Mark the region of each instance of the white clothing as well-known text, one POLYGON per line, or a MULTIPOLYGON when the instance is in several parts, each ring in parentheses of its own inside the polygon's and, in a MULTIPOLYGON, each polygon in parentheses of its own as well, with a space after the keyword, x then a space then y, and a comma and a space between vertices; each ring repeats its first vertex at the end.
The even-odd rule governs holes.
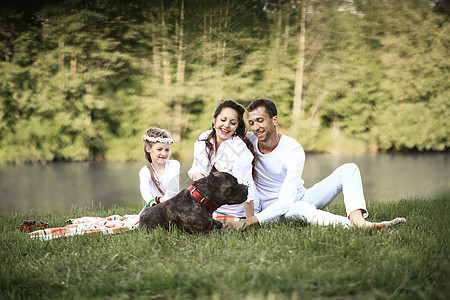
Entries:
POLYGON ((262 154, 258 148, 258 138, 252 133, 247 133, 248 137, 254 146, 257 157, 256 168, 257 174, 256 189, 259 193, 262 212, 255 215, 260 224, 282 217, 289 219, 302 219, 312 224, 323 225, 342 225, 347 227, 351 224, 348 218, 320 210, 329 204, 343 190, 347 215, 357 209, 362 209, 366 218, 367 213, 359 168, 354 164, 344 164, 338 168, 329 176, 309 189, 303 187, 304 182, 301 178, 305 159, 304 149, 293 139, 282 134, 278 145, 273 151, 267 154, 262 154))
POLYGON ((256 215, 261 224, 285 214, 296 199, 304 193, 305 189, 303 185, 302 175, 305 158, 305 154, 303 148, 293 139, 280 133, 281 137, 278 146, 271 152, 267 154, 261 153, 258 148, 258 138, 252 133, 248 133, 247 136, 254 146, 254 150, 257 156, 256 168, 257 174, 255 185, 259 196, 262 211, 256 215), (265 209, 270 205, 271 209, 265 209))
POLYGON ((164 174, 160 175, 155 172, 156 179, 160 182, 160 188, 164 193, 162 194, 159 192, 151 177, 150 171, 147 166, 142 167, 139 173, 140 183, 140 191, 142 197, 146 203, 157 196, 161 197, 161 201, 167 200, 178 194, 179 190, 179 185, 180 163, 176 160, 168 160, 165 165, 164 174))
POLYGON ((347 163, 339 167, 330 175, 304 192, 306 193, 301 197, 291 206, 289 210, 284 216, 287 220, 291 218, 296 219, 301 218, 311 224, 320 225, 340 225, 347 227, 351 225, 350 220, 346 217, 337 215, 321 210, 331 203, 336 196, 342 191, 344 195, 344 200, 347 216, 353 211, 358 209, 362 209, 364 218, 368 216, 363 190, 360 172, 358 166, 353 163, 347 163))
MULTIPOLYGON (((255 193, 255 188, 252 176, 252 167, 253 155, 243 140, 237 136, 232 136, 220 144, 215 154, 211 155, 211 162, 209 162, 207 150, 205 141, 212 130, 208 130, 200 134, 194 145, 194 158, 192 166, 187 175, 192 179, 195 173, 200 173, 207 177, 213 166, 220 172, 226 172, 236 177, 237 181, 248 186, 248 196, 246 202, 253 200, 256 211, 259 206, 259 199, 255 193)), ((218 208, 217 212, 231 216, 238 217, 245 217, 244 204, 236 204, 234 205, 223 205, 218 208)))
POLYGON ((312 204, 319 209, 322 209, 329 205, 340 192, 343 192, 345 205, 347 216, 355 210, 360 209, 364 210, 364 217, 367 217, 367 212, 362 183, 360 171, 357 165, 353 163, 347 163, 337 168, 334 172, 324 179, 305 191, 305 195, 301 198, 299 200, 312 204))

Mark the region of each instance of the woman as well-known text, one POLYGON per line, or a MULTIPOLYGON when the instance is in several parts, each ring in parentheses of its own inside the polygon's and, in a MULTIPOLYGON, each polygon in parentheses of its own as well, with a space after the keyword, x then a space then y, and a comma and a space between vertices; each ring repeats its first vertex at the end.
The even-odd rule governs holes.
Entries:
POLYGON ((171 148, 173 141, 169 133, 165 130, 157 128, 149 128, 142 137, 144 144, 144 150, 146 165, 139 171, 140 185, 140 191, 145 203, 144 209, 148 206, 152 206, 169 199, 176 195, 179 191, 179 183, 180 163, 175 160, 169 160, 171 148))
POLYGON ((255 193, 256 193, 253 180, 255 157, 253 153, 253 146, 246 136, 246 126, 243 118, 245 110, 243 106, 232 100, 226 100, 218 105, 215 110, 213 116, 212 129, 206 131, 200 134, 194 145, 194 160, 191 168, 188 172, 188 176, 195 181, 208 175, 213 171, 228 172, 237 178, 238 182, 248 186, 248 196, 247 201, 242 204, 221 206, 213 215, 215 219, 225 222, 230 221, 234 221, 253 216, 255 212, 259 212, 259 200, 255 193))

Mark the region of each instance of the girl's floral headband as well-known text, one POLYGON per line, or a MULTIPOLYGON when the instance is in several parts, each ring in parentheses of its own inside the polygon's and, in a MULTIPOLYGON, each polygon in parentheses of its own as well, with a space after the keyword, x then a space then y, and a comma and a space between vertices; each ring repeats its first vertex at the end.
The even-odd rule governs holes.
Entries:
POLYGON ((145 141, 146 139, 146 141, 154 143, 159 142, 163 143, 172 144, 174 143, 173 139, 169 137, 168 138, 156 137, 151 137, 145 134, 142 136, 142 140, 145 141))

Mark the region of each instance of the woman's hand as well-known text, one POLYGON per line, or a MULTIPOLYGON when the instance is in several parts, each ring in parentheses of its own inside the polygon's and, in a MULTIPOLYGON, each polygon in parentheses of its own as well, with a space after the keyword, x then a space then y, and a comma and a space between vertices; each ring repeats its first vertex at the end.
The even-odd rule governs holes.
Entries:
POLYGON ((205 177, 202 173, 194 173, 192 177, 193 181, 197 181, 197 180, 202 178, 205 177))

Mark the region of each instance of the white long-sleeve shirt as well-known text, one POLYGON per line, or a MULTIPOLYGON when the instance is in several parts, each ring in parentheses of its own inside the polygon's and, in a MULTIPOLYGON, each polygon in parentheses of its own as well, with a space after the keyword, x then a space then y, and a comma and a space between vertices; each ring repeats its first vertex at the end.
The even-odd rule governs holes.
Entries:
POLYGON ((283 215, 288 211, 290 206, 305 190, 303 184, 302 175, 305 159, 305 152, 299 143, 292 138, 280 134, 281 136, 279 143, 273 151, 267 154, 263 154, 258 149, 258 138, 252 133, 248 133, 247 136, 253 144, 257 158, 256 164, 257 178, 255 184, 260 200, 261 208, 261 212, 255 215, 261 224, 272 220, 283 215))
POLYGON ((145 166, 141 169, 139 173, 140 183, 140 191, 142 197, 146 203, 157 196, 161 197, 161 201, 167 200, 178 194, 179 190, 179 185, 180 163, 175 160, 167 160, 165 167, 164 174, 160 175, 155 172, 155 175, 161 184, 160 183, 160 187, 164 194, 161 194, 158 190, 156 186, 152 181, 150 172, 147 166, 145 166))
MULTIPOLYGON (((216 153, 212 155, 210 163, 209 161, 205 141, 212 130, 208 130, 200 134, 194 145, 194 158, 192 166, 187 175, 192 179, 195 173, 201 173, 205 176, 208 176, 213 166, 220 172, 227 172, 236 177, 238 182, 248 186, 248 196, 246 202, 254 201, 255 212, 257 212, 259 207, 259 199, 255 193, 255 188, 252 176, 252 167, 253 155, 241 138, 237 136, 233 136, 221 143, 216 153)), ((245 217, 245 212, 243 204, 235 205, 222 205, 217 211, 224 214, 237 217, 245 217)))

